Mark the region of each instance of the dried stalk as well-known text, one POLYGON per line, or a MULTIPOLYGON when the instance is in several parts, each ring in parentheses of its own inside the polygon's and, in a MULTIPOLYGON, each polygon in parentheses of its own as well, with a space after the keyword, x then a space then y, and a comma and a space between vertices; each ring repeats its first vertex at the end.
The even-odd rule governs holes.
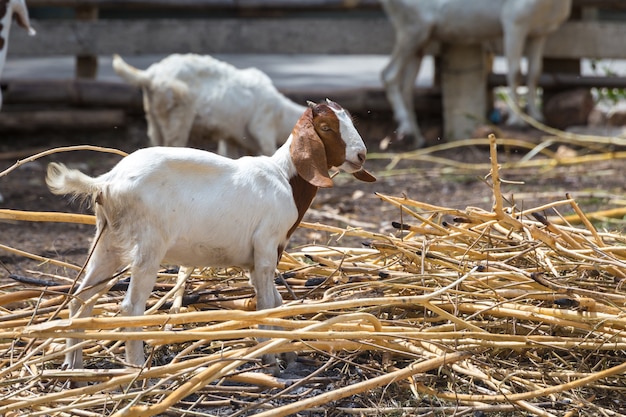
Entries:
MULTIPOLYGON (((70 320, 61 288, 23 288, 24 284, 0 286, 0 348, 7 352, 0 366, 0 415, 149 415, 184 412, 190 394, 197 393, 196 413, 216 414, 215 407, 228 407, 229 388, 221 384, 226 378, 236 384, 237 396, 245 406, 239 414, 286 415, 306 410, 313 413, 326 403, 341 406, 343 397, 353 402, 374 392, 391 401, 386 391, 405 392, 403 401, 418 405, 425 394, 436 398, 445 407, 488 411, 523 410, 534 415, 554 416, 564 414, 541 399, 548 398, 584 415, 616 414, 615 406, 587 399, 610 391, 616 396, 626 397, 624 370, 626 293, 621 288, 626 275, 626 236, 596 229, 571 195, 535 208, 508 206, 502 169, 538 166, 538 161, 554 166, 602 157, 559 160, 543 146, 526 146, 531 152, 517 164, 499 164, 496 145, 519 145, 489 137, 491 161, 479 167, 490 172, 493 195, 493 210, 443 207, 406 198, 378 194, 382 204, 395 206, 402 214, 397 237, 363 229, 302 222, 301 227, 369 241, 368 248, 306 246, 284 254, 277 268, 287 276, 293 295, 284 290, 285 305, 275 309, 253 312, 253 290, 240 270, 206 270, 192 276, 188 283, 197 297, 178 314, 166 314, 156 308, 169 300, 173 274, 163 274, 150 302, 151 314, 134 318, 116 317, 120 295, 114 292, 96 301, 94 318, 70 320), (304 357, 324 357, 325 363, 343 364, 327 372, 335 387, 320 395, 290 393, 289 385, 316 389, 314 377, 287 381, 241 369, 256 363, 263 353, 295 352, 304 357), (157 359, 161 351, 174 350, 162 364, 141 369, 56 371, 62 362, 64 337, 82 338, 87 362, 111 361, 123 356, 121 340, 144 339, 157 359), (573 209, 584 227, 564 226, 562 218, 546 218, 541 212, 562 207, 573 209), (66 381, 90 381, 90 386, 74 389, 60 389, 66 381), (344 368, 351 375, 362 375, 360 380, 338 383, 344 368), (120 332, 126 327, 145 327, 144 332, 120 332), (425 372, 439 368, 440 379, 425 372), (260 330, 260 324, 284 330, 260 330), (552 160, 533 160, 539 153, 552 160), (151 387, 140 387, 141 381, 152 381, 151 387), (273 339, 259 344, 256 337, 273 339), (309 278, 322 279, 310 286, 309 278), (267 387, 282 389, 278 395, 267 387), (50 321, 57 309, 59 319, 50 321)), ((0 218, 15 221, 56 221, 92 224, 93 216, 1 210, 0 218)), ((73 269, 78 267, 1 245, 0 250, 73 269)), ((417 151, 411 158, 429 157, 429 151, 417 151)), ((362 408, 339 407, 348 414, 362 408)))

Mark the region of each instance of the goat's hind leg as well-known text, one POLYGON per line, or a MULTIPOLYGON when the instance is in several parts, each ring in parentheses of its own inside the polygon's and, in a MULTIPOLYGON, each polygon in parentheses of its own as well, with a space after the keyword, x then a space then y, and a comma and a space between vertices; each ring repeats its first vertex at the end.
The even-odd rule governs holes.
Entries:
MULTIPOLYGON (((156 280, 159 267, 159 262, 152 259, 162 259, 158 251, 147 250, 145 256, 140 256, 131 266, 131 281, 127 292, 121 305, 121 314, 125 316, 136 317, 144 315, 147 300, 151 294, 156 280)), ((142 339, 137 340, 127 340, 125 344, 126 356, 126 362, 130 365, 140 367, 144 366, 145 358, 142 339)), ((130 331, 141 331, 141 328, 130 327, 125 330, 130 331)))
POLYGON ((542 70, 542 57, 546 38, 542 36, 540 37, 532 37, 527 40, 527 48, 528 69, 527 78, 528 96, 527 100, 528 104, 528 114, 536 120, 541 121, 543 120, 543 116, 537 104, 537 91, 538 83, 542 70))
MULTIPOLYGON (((524 27, 505 21, 503 24, 505 29, 504 34, 504 46, 508 68, 507 75, 507 83, 509 88, 511 101, 521 110, 519 103, 517 92, 518 82, 521 70, 521 59, 527 32, 524 27)), ((511 109, 511 115, 507 121, 507 125, 512 126, 524 126, 523 119, 511 109)))
POLYGON ((424 140, 419 129, 412 102, 415 79, 421 64, 421 51, 429 37, 430 29, 425 27, 418 33, 412 33, 416 31, 396 31, 397 39, 389 62, 383 70, 381 77, 385 86, 387 97, 394 112, 394 118, 399 124, 397 132, 398 138, 409 137, 414 138, 416 146, 423 146, 424 140))
POLYGON ((423 58, 422 52, 417 52, 408 62, 405 69, 402 82, 402 88, 403 99, 408 113, 410 117, 410 122, 413 126, 412 128, 416 133, 414 141, 414 145, 419 148, 423 147, 425 144, 425 140, 422 135, 417 119, 414 100, 415 84, 421 65, 423 58))
MULTIPOLYGON (((97 300, 96 295, 108 288, 113 284, 112 277, 122 266, 119 257, 116 252, 106 245, 104 235, 100 242, 94 247, 93 252, 86 268, 86 275, 72 296, 73 297, 69 304, 70 315, 70 319, 89 317, 92 315, 93 308, 97 300)), ((79 369, 83 367, 82 348, 76 348, 66 353, 64 364, 64 368, 75 369, 79 369)), ((79 343, 79 339, 72 338, 68 338, 66 342, 66 348, 71 348, 79 343)))

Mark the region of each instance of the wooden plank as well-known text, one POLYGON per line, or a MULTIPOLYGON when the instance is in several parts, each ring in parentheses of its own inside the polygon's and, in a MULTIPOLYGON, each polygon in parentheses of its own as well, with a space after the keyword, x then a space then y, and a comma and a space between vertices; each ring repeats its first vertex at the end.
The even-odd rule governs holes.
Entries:
POLYGON ((215 8, 244 9, 248 8, 263 9, 308 9, 312 8, 321 9, 346 9, 371 8, 380 9, 379 0, 28 0, 28 8, 47 7, 77 7, 85 5, 95 5, 100 8, 159 8, 163 7, 175 9, 192 9, 201 8, 206 9, 215 8))
MULTIPOLYGON (((96 5, 102 8, 130 8, 139 7, 146 8, 163 7, 184 9, 189 8, 244 8, 248 7, 261 8, 286 8, 293 9, 314 7, 321 9, 328 9, 345 8, 349 9, 368 8, 380 8, 379 0, 28 0, 29 8, 44 7, 77 7, 83 5, 96 5)), ((597 7, 611 9, 626 9, 626 3, 622 0, 573 0, 573 7, 597 7)))
MULTIPOLYGON (((618 88, 622 89, 626 88, 626 77, 600 76, 581 76, 576 74, 556 73, 544 73, 539 77, 538 86, 550 89, 559 89, 575 87, 576 88, 590 88, 594 87, 601 88, 618 88)), ((496 74, 492 73, 488 75, 488 87, 498 87, 507 85, 506 74, 496 74)), ((522 77, 521 83, 525 83, 525 77, 522 77)))
MULTIPOLYGON (((140 89, 121 82, 109 82, 79 79, 75 80, 34 80, 30 81, 9 79, 2 82, 6 87, 4 94, 4 102, 5 108, 10 110, 13 105, 17 108, 35 104, 42 105, 50 104, 81 107, 121 108, 131 112, 143 113, 143 105, 140 89)), ((282 89, 280 91, 295 102, 304 103, 309 100, 318 102, 330 97, 352 111, 390 111, 389 104, 382 88, 348 88, 305 87, 282 89)), ((440 113, 441 105, 441 98, 440 91, 435 88, 420 88, 415 90, 414 97, 417 111, 421 113, 436 114, 440 113)))
POLYGON ((327 19, 323 18, 279 19, 262 18, 258 19, 194 19, 184 20, 162 19, 138 20, 101 20, 94 22, 67 20, 40 20, 32 22, 40 35, 35 37, 23 36, 25 31, 13 31, 9 51, 10 57, 65 55, 110 55, 114 53, 130 55, 173 53, 284 53, 353 54, 357 53, 388 54, 393 45, 394 33, 387 20, 378 18, 347 18, 327 19))
POLYGON ((607 9, 626 9, 626 2, 623 0, 572 0, 573 7, 595 7, 607 9))
POLYGON ((74 106, 112 107, 132 109, 142 109, 142 99, 140 89, 121 82, 108 82, 83 79, 65 80, 10 80, 2 80, 6 87, 3 95, 5 104, 10 105, 32 104, 36 103, 43 104, 62 104, 74 106))
POLYGON ((4 111, 0 113, 0 131, 34 131, 53 128, 58 129, 89 129, 124 125, 126 121, 125 111, 121 110, 69 110, 45 110, 14 112, 4 111))
MULTIPOLYGON (((65 55, 110 55, 114 53, 125 55, 162 54, 177 52, 184 53, 188 52, 205 54, 216 53, 371 54, 390 54, 395 37, 392 27, 384 17, 337 17, 332 18, 297 18, 197 19, 179 20, 169 19, 103 20, 88 22, 69 20, 38 20, 33 22, 40 36, 30 37, 23 31, 13 31, 8 53, 10 57, 65 55)), ((545 56, 555 58, 603 58, 626 59, 626 50, 623 46, 623 41, 626 37, 626 25, 618 23, 592 22, 568 22, 547 40, 545 56)), ((496 52, 501 53, 500 42, 495 42, 496 52)), ((437 47, 430 46, 429 53, 436 53, 437 47)))
POLYGON ((587 22, 568 22, 562 26, 559 30, 548 38, 545 47, 545 56, 552 58, 591 58, 622 59, 626 59, 626 48, 624 48, 624 41, 626 38, 626 25, 622 23, 596 22, 587 22))

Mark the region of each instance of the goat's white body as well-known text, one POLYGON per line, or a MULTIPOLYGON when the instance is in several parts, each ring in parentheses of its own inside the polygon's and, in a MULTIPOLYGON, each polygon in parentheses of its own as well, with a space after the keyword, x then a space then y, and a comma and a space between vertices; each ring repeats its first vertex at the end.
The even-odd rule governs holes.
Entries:
MULTIPOLYGON (((348 114, 336 104, 329 101, 329 105, 315 105, 319 115, 314 117, 312 108, 307 110, 284 145, 271 156, 244 157, 234 160, 204 151, 189 148, 155 147, 139 150, 122 159, 111 171, 95 178, 59 164, 49 164, 46 182, 54 194, 70 194, 90 199, 95 205, 97 230, 92 255, 87 265, 85 275, 70 305, 71 317, 89 317, 95 302, 93 298, 122 267, 130 264, 131 282, 121 307, 123 315, 137 316, 143 314, 146 302, 152 291, 161 261, 188 266, 239 266, 250 270, 250 279, 257 296, 257 309, 276 307, 283 301, 273 283, 275 268, 291 233, 304 213, 319 186, 333 186, 327 171, 331 163, 362 180, 366 149, 348 114), (332 150, 333 159, 328 159, 328 149, 332 150), (330 145, 323 142, 317 129, 330 145)), ((126 342, 127 362, 141 367, 144 361, 143 344, 139 339, 126 342)), ((82 368, 82 352, 78 349, 66 354, 66 364, 73 368, 82 368)), ((75 346, 76 340, 68 339, 68 347, 75 346)))
MULTIPOLYGON (((136 151, 122 160, 110 171, 94 179, 71 169, 63 172, 63 181, 56 185, 59 192, 90 196, 99 202, 95 207, 98 233, 102 233, 87 267, 85 277, 77 291, 83 299, 91 299, 100 289, 94 285, 126 265, 131 264, 131 285, 121 307, 123 315, 137 316, 143 314, 147 298, 151 293, 161 261, 188 266, 240 266, 250 270, 250 278, 257 294, 259 310, 281 305, 282 300, 273 283, 274 270, 278 261, 279 249, 286 245, 289 230, 297 220, 298 213, 287 178, 296 170, 287 157, 289 148, 281 148, 274 156, 245 157, 235 160, 192 148, 154 147, 136 151)), ((127 341, 127 362, 137 365, 143 364, 144 355, 141 341, 127 341)), ((82 368, 82 353, 77 351, 67 355, 66 362, 73 368, 82 368)), ((92 306, 87 306, 77 317, 90 315, 92 306)), ((73 316, 79 307, 72 305, 73 316)), ((70 338, 68 347, 76 342, 70 338)))
POLYGON ((111 232, 120 236, 112 242, 119 242, 122 253, 128 254, 127 263, 135 257, 134 249, 140 242, 153 241, 152 257, 174 264, 192 266, 227 266, 236 265, 246 268, 254 267, 255 239, 262 237, 267 245, 277 248, 297 218, 297 213, 288 179, 293 168, 272 157, 243 157, 235 161, 218 155, 189 148, 174 148, 154 147, 140 150, 123 159, 114 169, 94 180, 105 204, 97 206, 106 218, 118 220, 110 222, 111 232), (131 218, 143 218, 141 223, 123 221, 131 218), (153 226, 149 231, 145 227, 146 222, 153 226), (128 241, 129 236, 137 241, 128 241))
POLYGON ((143 89, 144 108, 148 125, 148 136, 154 146, 187 146, 190 137, 219 141, 218 153, 231 157, 240 156, 239 152, 270 155, 286 140, 305 107, 292 102, 278 91, 266 74, 255 68, 240 69, 211 57, 192 54, 181 55, 174 54, 151 66, 144 71, 133 68, 116 55, 113 65, 116 72, 126 81, 143 89))
MULTIPOLYGON (((0 76, 1 76, 6 60, 8 44, 8 38, 12 21, 14 16, 16 17, 19 25, 27 29, 31 35, 35 35, 35 30, 30 25, 29 14, 24 0, 9 0, 4 14, 0 16, 0 76)), ((2 94, 0 90, 0 110, 2 106, 2 94)))
MULTIPOLYGON (((526 44, 529 67, 527 81, 529 91, 528 104, 529 114, 536 119, 541 119, 541 114, 536 104, 535 98, 537 83, 542 67, 541 61, 546 37, 557 29, 568 17, 572 0, 380 0, 395 29, 396 40, 390 61, 381 74, 397 122, 399 135, 413 135, 417 140, 417 145, 422 146, 424 142, 415 117, 412 97, 415 79, 420 67, 426 44, 433 40, 444 42, 465 44, 478 43, 502 36, 508 67, 507 80, 512 96, 516 100, 517 77, 520 71, 520 61, 526 44)), ((508 122, 515 125, 521 121, 514 115, 508 122)))

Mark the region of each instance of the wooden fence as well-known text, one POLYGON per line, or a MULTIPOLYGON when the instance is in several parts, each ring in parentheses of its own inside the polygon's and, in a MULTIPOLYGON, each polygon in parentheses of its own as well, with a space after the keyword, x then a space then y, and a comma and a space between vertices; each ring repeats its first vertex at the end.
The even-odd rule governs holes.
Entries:
MULTIPOLYGON (((30 0, 28 4, 32 15, 37 16, 47 10, 52 17, 54 9, 71 8, 74 17, 56 18, 34 18, 34 25, 42 35, 31 39, 22 30, 11 33, 9 57, 17 57, 62 55, 93 56, 117 53, 128 55, 159 54, 178 52, 213 53, 308 53, 331 54, 389 54, 395 38, 391 26, 375 0, 144 0, 30 0)), ((553 58, 626 58, 626 50, 623 46, 626 35, 626 25, 619 22, 569 21, 547 42, 546 56, 553 58)), ((575 0, 575 4, 610 6, 626 10, 626 3, 622 0, 575 0)), ((435 44, 431 52, 438 51, 435 44)))
MULTIPOLYGON (((97 66, 97 57, 117 53, 124 55, 167 54, 175 52, 257 54, 390 54, 394 40, 393 29, 376 0, 73 0, 28 0, 33 25, 40 34, 34 38, 26 35, 24 30, 12 30, 8 58, 69 55, 76 57, 76 78, 94 78, 97 66)), ((581 58, 626 59, 626 23, 583 19, 568 22, 548 40, 545 54, 548 59, 577 60, 581 58)), ((626 0, 573 0, 579 17, 593 15, 590 11, 605 8, 626 12, 626 0)), ((570 73, 570 81, 590 86, 624 86, 624 79, 601 77, 586 80, 570 73)), ((90 83, 76 81, 74 87, 66 89, 96 88, 90 83)), ((543 82, 565 82, 564 77, 550 76, 542 78, 543 82)), ((13 85, 21 80, 4 80, 4 85, 10 93, 13 85)), ((439 54, 439 45, 431 45, 429 53, 439 54)), ((7 94, 4 103, 11 104, 14 94, 7 94)), ((501 45, 496 41, 494 50, 501 53, 501 45)), ((500 83, 501 78, 491 77, 492 83, 500 83)), ((31 92, 30 97, 36 102, 36 92, 31 92)))

